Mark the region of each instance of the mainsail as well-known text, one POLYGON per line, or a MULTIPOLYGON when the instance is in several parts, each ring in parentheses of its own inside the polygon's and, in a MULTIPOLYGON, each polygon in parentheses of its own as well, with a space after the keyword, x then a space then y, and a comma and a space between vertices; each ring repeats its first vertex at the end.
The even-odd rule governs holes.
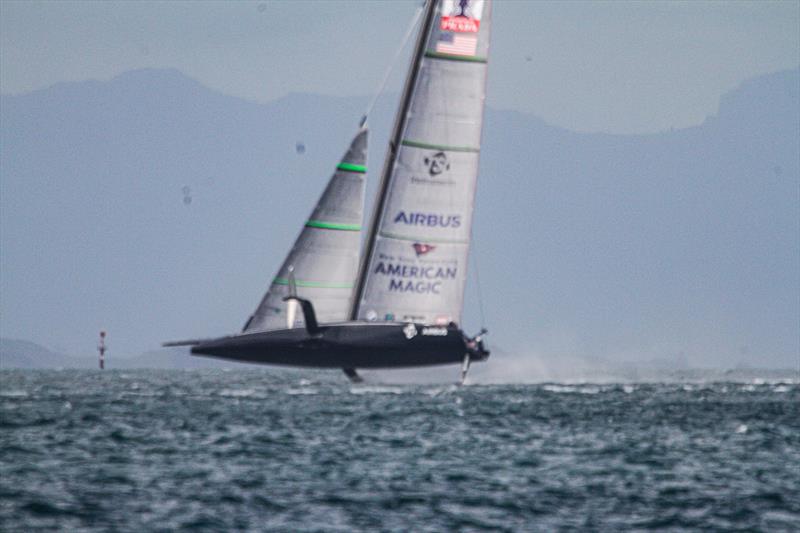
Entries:
POLYGON ((484 103, 491 18, 490 0, 432 0, 427 8, 399 109, 377 199, 350 318, 374 321, 408 321, 431 324, 459 323, 461 318, 478 164, 484 103))
MULTIPOLYGON (((367 129, 360 129, 335 171, 311 215, 258 307, 242 331, 251 332, 287 328, 287 310, 292 308, 282 299, 289 294, 289 286, 293 282, 299 296, 313 301, 318 319, 321 323, 347 320, 351 305, 351 297, 358 269, 365 186, 367 129)), ((303 327, 303 314, 298 312, 289 327, 303 327)))

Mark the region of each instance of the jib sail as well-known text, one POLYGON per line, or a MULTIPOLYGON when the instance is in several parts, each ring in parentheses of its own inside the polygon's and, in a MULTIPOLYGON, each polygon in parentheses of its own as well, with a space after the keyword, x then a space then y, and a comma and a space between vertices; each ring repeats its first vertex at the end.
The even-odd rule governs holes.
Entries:
MULTIPOLYGON (((282 300, 289 292, 290 277, 293 277, 298 296, 311 300, 314 304, 317 318, 321 322, 334 322, 347 320, 351 306, 353 289, 358 271, 365 186, 367 130, 362 128, 356 136, 336 169, 320 199, 258 307, 245 326, 243 332, 251 332, 286 328, 288 304, 282 300)), ((295 316, 290 327, 303 327, 303 313, 290 313, 295 316)))

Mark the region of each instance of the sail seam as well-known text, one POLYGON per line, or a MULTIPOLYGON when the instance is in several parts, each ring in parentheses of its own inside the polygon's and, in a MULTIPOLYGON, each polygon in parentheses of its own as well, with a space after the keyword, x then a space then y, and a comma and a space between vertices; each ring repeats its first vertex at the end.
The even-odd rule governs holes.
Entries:
POLYGON ((435 238, 419 237, 414 237, 386 232, 380 232, 379 236, 386 238, 416 242, 421 242, 428 243, 433 242, 437 243, 460 244, 468 244, 468 240, 458 239, 435 238))
POLYGON ((480 149, 471 147, 459 146, 452 146, 432 144, 411 140, 405 139, 401 141, 402 145, 411 147, 444 151, 479 153, 480 149))
POLYGON ((426 51, 424 55, 428 58, 447 60, 467 62, 478 63, 486 63, 488 62, 487 58, 483 57, 475 56, 468 56, 454 55, 431 51, 426 51))
POLYGON ((337 170, 353 172, 362 173, 366 173, 367 169, 365 165, 361 165, 343 162, 337 166, 337 170))
POLYGON ((345 231, 361 231, 361 226, 357 224, 352 224, 338 223, 328 222, 317 220, 309 220, 305 223, 306 227, 311 227, 321 229, 325 229, 345 231))
MULTIPOLYGON (((351 289, 354 283, 340 282, 308 281, 302 280, 294 280, 297 287, 320 288, 330 288, 351 289)), ((286 278, 276 277, 273 281, 274 284, 281 285, 289 285, 289 280, 286 278)))

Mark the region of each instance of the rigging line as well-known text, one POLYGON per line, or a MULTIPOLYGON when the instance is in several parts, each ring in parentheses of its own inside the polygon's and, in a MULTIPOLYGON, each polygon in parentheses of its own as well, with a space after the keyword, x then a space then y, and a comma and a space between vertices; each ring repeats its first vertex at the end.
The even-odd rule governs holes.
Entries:
POLYGON ((423 11, 424 3, 418 7, 407 29, 400 46, 396 51, 394 56, 384 74, 383 78, 380 83, 361 120, 359 126, 362 127, 366 125, 367 119, 378 99, 383 92, 400 54, 405 47, 413 32, 420 18, 423 11))
POLYGON ((472 229, 470 232, 471 241, 470 254, 472 259, 475 275, 479 308, 481 320, 481 328, 486 327, 486 321, 480 279, 478 267, 478 262, 476 248, 476 243, 472 229))

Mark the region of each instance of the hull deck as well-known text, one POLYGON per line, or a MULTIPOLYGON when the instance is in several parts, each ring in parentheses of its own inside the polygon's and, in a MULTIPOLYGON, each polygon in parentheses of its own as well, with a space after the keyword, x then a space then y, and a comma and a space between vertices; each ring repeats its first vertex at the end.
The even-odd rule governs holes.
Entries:
POLYGON ((471 361, 485 360, 490 353, 481 346, 471 346, 468 339, 460 329, 453 327, 390 323, 386 324, 352 322, 320 327, 320 331, 312 335, 303 328, 287 329, 245 334, 205 341, 192 347, 191 354, 208 356, 253 363, 325 368, 391 368, 461 363, 468 354, 471 361))

